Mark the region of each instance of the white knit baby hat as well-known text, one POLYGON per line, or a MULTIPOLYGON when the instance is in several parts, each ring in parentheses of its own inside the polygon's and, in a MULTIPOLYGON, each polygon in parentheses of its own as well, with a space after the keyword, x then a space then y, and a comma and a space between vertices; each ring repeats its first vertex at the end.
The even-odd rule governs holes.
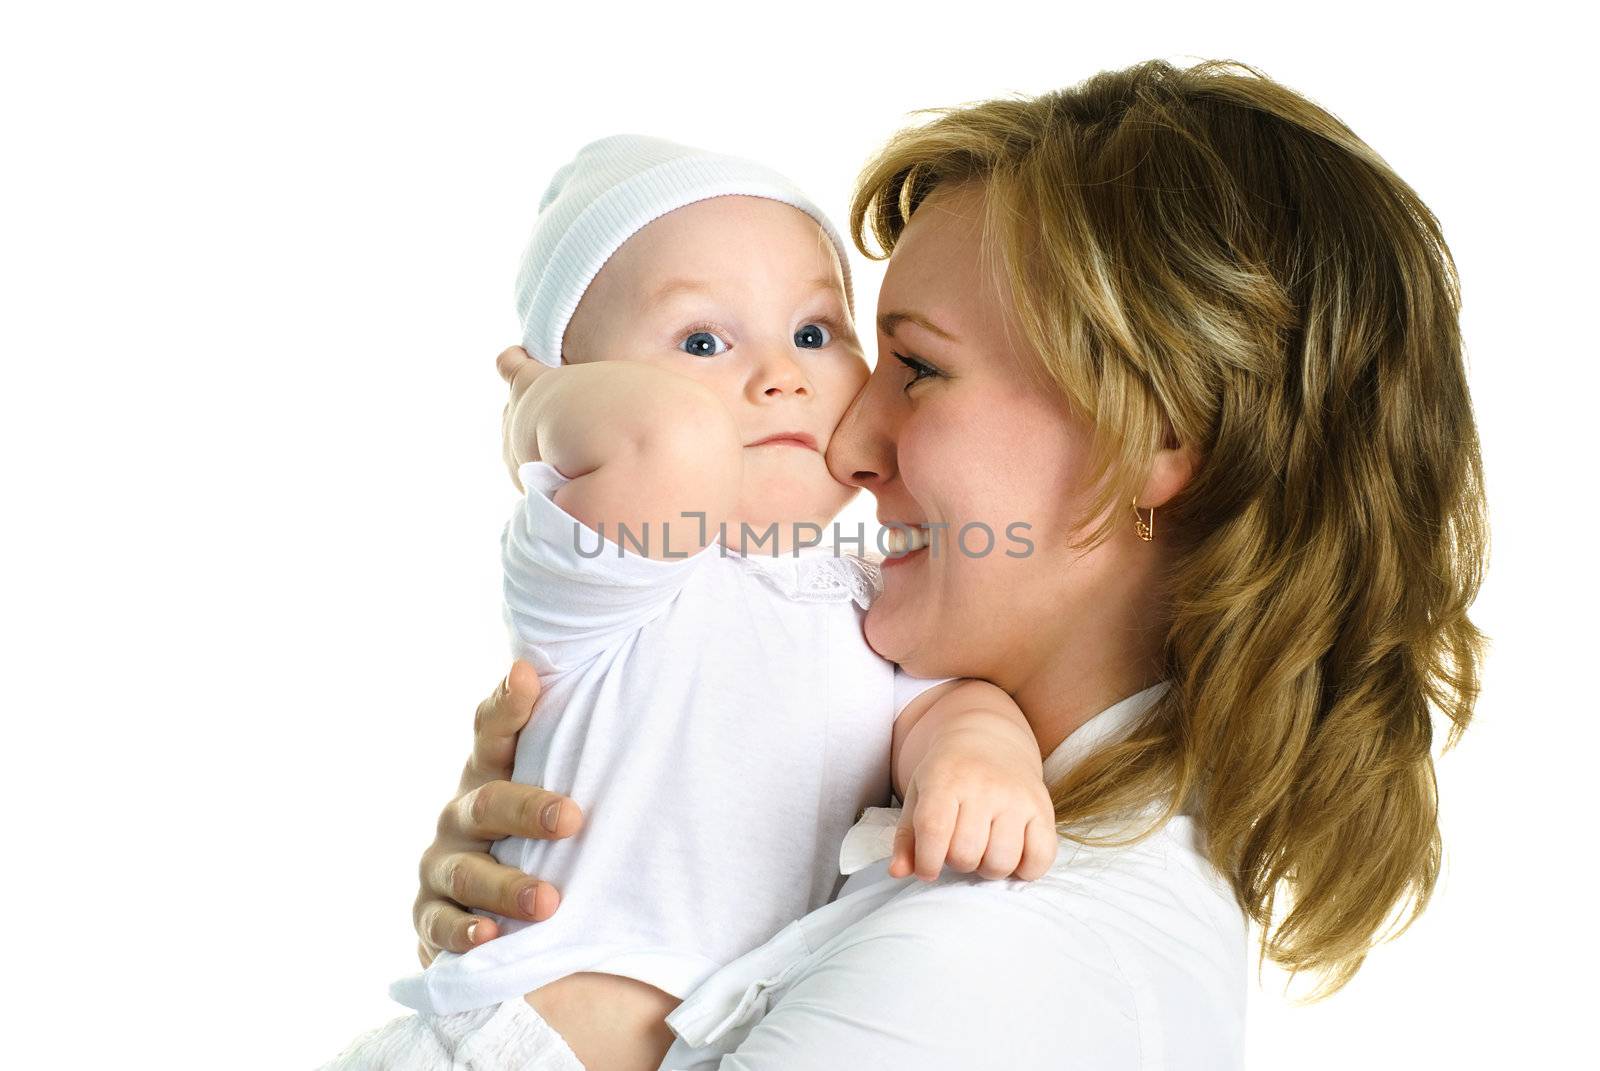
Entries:
POLYGON ((708 198, 727 195, 759 196, 786 203, 807 213, 819 223, 837 250, 849 310, 855 315, 846 245, 828 217, 789 179, 762 164, 647 136, 621 133, 589 143, 554 175, 540 201, 540 211, 523 255, 516 285, 516 308, 522 327, 522 346, 546 365, 560 366, 564 332, 585 291, 602 266, 628 238, 651 221, 675 209, 708 198))

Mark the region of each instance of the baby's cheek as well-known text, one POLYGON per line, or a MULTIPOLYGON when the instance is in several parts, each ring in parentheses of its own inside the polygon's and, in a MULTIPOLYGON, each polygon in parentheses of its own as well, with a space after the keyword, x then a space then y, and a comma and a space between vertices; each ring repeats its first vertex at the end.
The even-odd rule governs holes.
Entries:
POLYGON ((829 367, 821 385, 827 396, 819 399, 831 417, 832 425, 828 430, 830 434, 868 380, 869 374, 864 362, 858 359, 841 361, 829 367))

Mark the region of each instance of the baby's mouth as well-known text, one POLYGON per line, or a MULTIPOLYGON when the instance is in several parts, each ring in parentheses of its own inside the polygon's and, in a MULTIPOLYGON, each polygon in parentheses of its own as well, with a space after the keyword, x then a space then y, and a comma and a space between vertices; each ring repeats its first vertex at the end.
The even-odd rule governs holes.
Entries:
POLYGON ((787 431, 775 434, 746 445, 751 447, 766 446, 783 446, 804 448, 819 453, 817 444, 813 436, 807 433, 798 431, 787 431))

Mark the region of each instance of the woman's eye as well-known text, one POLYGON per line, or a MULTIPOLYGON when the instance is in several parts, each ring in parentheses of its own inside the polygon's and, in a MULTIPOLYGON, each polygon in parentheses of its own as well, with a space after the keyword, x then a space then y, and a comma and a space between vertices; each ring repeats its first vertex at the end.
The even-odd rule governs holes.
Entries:
POLYGON ((795 344, 801 348, 822 348, 832 339, 832 335, 824 325, 814 322, 807 324, 797 331, 794 336, 795 344))
POLYGON ((721 355, 729 348, 725 341, 711 331, 703 330, 695 330, 686 336, 679 348, 684 352, 697 357, 712 357, 721 355))
POLYGON ((903 365, 914 373, 913 377, 906 382, 904 389, 908 391, 912 385, 923 379, 939 375, 938 371, 917 358, 908 357, 898 353, 892 353, 903 365))

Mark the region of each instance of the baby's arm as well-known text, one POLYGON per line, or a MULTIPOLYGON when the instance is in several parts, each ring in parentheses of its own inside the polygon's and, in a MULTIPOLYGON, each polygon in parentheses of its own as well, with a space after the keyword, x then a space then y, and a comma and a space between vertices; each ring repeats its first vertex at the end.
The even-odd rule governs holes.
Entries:
POLYGON ((931 687, 905 708, 894 724, 891 761, 895 791, 905 801, 888 872, 892 878, 913 873, 925 880, 934 880, 947 860, 955 870, 992 878, 1014 876, 1029 881, 1044 874, 1054 860, 1058 842, 1052 801, 1042 779, 1042 762, 1036 737, 1014 700, 999 687, 982 680, 963 679, 931 687))
POLYGON ((606 361, 549 368, 529 362, 518 373, 504 421, 506 456, 513 473, 526 461, 545 461, 571 480, 553 498, 566 512, 616 542, 619 524, 638 537, 647 532, 646 557, 676 558, 703 548, 734 511, 742 476, 743 450, 733 415, 713 393, 686 376, 638 362, 606 361))

